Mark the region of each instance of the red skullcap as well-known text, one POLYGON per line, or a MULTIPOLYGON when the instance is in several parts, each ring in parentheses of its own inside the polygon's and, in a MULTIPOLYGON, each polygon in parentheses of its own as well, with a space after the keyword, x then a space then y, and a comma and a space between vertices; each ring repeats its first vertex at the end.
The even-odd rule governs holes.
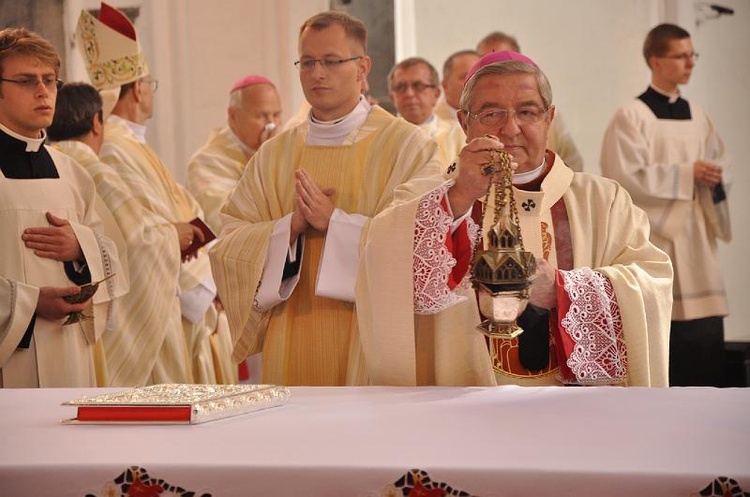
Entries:
POLYGON ((485 55, 471 67, 466 76, 464 82, 464 86, 471 77, 484 67, 495 63, 514 60, 524 62, 532 65, 538 67, 534 61, 528 57, 519 53, 512 51, 501 51, 497 52, 492 52, 485 55))
POLYGON ((268 84, 272 86, 276 86, 269 79, 263 76, 257 75, 248 75, 236 81, 231 88, 230 93, 242 88, 258 84, 268 84))

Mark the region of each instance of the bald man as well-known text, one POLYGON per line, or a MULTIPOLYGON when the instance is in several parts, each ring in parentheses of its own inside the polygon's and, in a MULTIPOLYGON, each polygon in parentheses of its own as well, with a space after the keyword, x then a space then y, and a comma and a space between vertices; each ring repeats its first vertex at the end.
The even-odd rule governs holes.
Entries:
POLYGON ((187 188, 194 196, 204 211, 206 222, 215 233, 220 233, 221 225, 219 214, 221 208, 243 173, 248 161, 266 140, 275 135, 279 128, 282 109, 279 95, 273 83, 263 76, 251 75, 240 79, 232 86, 227 110, 227 124, 221 128, 213 130, 206 144, 191 157, 188 167, 188 177, 187 188))

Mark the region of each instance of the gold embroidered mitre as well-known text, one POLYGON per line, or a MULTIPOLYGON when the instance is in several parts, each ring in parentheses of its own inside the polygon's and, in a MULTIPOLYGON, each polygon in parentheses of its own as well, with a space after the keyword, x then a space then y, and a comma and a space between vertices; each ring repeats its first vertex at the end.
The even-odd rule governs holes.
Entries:
POLYGON ((134 26, 122 12, 107 4, 102 2, 98 20, 85 10, 81 11, 76 31, 76 40, 83 57, 92 85, 99 90, 113 89, 137 80, 149 74, 144 53, 137 39, 137 34, 134 26))

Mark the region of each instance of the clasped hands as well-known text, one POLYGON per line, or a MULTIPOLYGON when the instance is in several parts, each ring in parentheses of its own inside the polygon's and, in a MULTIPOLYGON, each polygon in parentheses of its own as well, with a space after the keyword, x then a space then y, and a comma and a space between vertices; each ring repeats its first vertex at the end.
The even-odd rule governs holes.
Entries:
POLYGON ((332 215, 335 209, 332 198, 335 192, 334 188, 320 189, 304 169, 298 169, 295 173, 296 208, 292 214, 291 225, 290 244, 294 242, 300 234, 311 228, 321 232, 326 232, 332 215))
MULTIPOLYGON (((50 225, 45 227, 34 227, 25 229, 21 237, 25 247, 34 251, 37 256, 63 262, 84 261, 83 254, 75 233, 68 220, 56 216, 47 211, 46 218, 50 225)), ((76 304, 67 303, 62 297, 77 294, 81 288, 75 285, 66 287, 41 287, 39 293, 36 309, 36 314, 46 319, 53 320, 60 319, 74 312, 83 312, 88 305, 88 301, 76 304)))

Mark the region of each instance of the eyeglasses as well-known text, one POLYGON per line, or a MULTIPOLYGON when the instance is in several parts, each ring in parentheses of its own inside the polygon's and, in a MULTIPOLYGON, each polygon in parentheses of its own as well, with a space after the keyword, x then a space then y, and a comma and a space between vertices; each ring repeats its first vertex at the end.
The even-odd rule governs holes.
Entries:
POLYGON ((25 89, 32 91, 39 87, 40 82, 48 91, 58 90, 63 86, 63 81, 54 77, 46 76, 40 79, 31 77, 26 77, 19 79, 10 79, 0 78, 0 82, 7 82, 16 84, 25 89))
POLYGON ((518 125, 529 125, 537 123, 550 108, 542 109, 538 107, 529 107, 518 110, 496 109, 491 109, 478 114, 474 114, 467 110, 463 111, 471 118, 478 121, 481 125, 489 127, 502 127, 507 123, 510 115, 515 115, 515 119, 518 125))
POLYGON ((428 89, 431 89, 437 86, 432 84, 428 84, 421 82, 417 81, 417 82, 408 83, 404 82, 398 84, 392 87, 392 91, 396 93, 404 93, 410 88, 416 93, 420 93, 428 89))
POLYGON ((347 62, 358 60, 363 58, 363 56, 355 56, 344 59, 304 59, 294 62, 295 67, 302 72, 310 72, 314 70, 316 63, 320 65, 324 70, 334 69, 347 62))
POLYGON ((158 80, 153 78, 149 80, 142 79, 140 81, 149 85, 151 89, 154 93, 157 91, 158 87, 158 80))
POLYGON ((681 60, 686 62, 690 60, 694 61, 699 59, 699 54, 697 53, 692 53, 688 54, 683 54, 666 56, 660 57, 675 60, 681 60))

